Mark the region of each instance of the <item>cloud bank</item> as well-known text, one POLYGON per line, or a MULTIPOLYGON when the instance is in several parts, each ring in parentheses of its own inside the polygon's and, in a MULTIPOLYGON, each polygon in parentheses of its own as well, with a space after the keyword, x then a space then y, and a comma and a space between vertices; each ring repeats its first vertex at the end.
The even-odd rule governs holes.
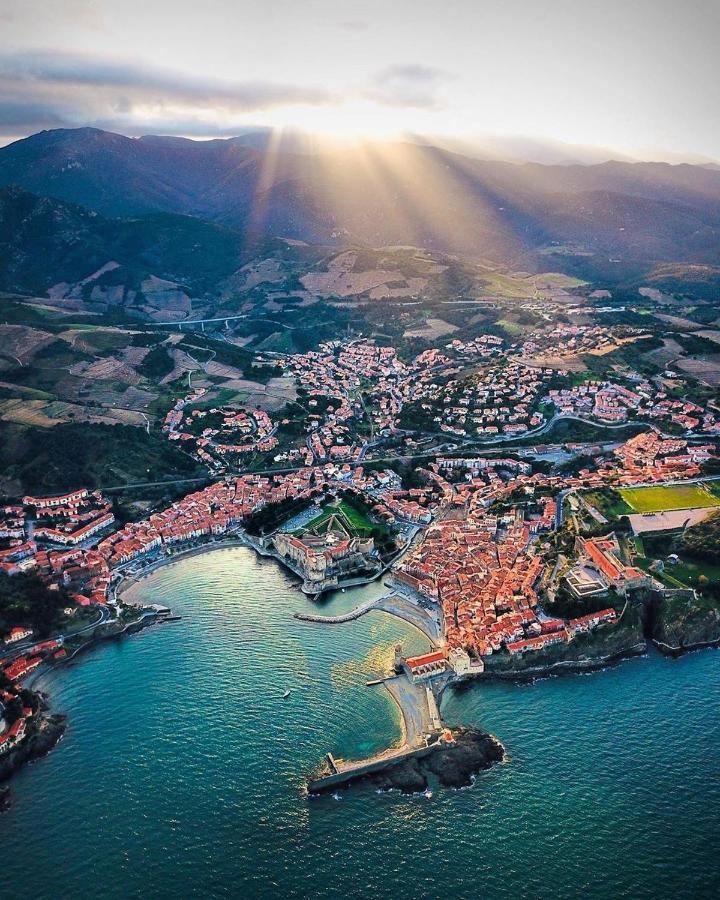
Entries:
POLYGON ((183 72, 153 67, 138 61, 38 50, 21 53, 0 53, 0 135, 13 136, 48 128, 90 126, 121 130, 131 135, 153 131, 200 136, 227 135, 248 124, 247 116, 283 107, 299 106, 326 107, 356 98, 386 107, 404 107, 433 110, 439 107, 438 90, 451 76, 443 70, 417 64, 393 65, 382 70, 363 84, 346 86, 342 91, 332 91, 323 86, 255 80, 236 82, 193 76, 183 72))
POLYGON ((114 126, 143 132, 151 122, 176 127, 188 123, 194 133, 202 133, 201 122, 207 117, 209 133, 218 132, 218 121, 283 106, 304 105, 320 106, 337 102, 337 95, 322 87, 264 81, 229 82, 189 76, 184 73, 151 67, 134 61, 104 59, 92 56, 35 51, 21 54, 0 53, 0 133, 15 134, 50 127, 86 125, 114 126))

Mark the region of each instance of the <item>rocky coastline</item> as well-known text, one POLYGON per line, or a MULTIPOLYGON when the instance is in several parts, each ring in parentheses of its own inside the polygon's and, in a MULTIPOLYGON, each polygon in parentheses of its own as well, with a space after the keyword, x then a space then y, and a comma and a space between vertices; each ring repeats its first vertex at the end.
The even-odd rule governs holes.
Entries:
MULTIPOLYGON (((453 742, 437 745, 426 754, 410 756, 399 762, 389 761, 385 767, 354 779, 354 783, 367 784, 380 791, 399 791, 406 794, 420 793, 429 789, 433 782, 443 787, 457 789, 471 786, 479 773, 506 759, 503 745, 493 735, 470 728, 459 728, 453 731, 453 742)), ((333 793, 337 788, 330 787, 318 793, 333 793)), ((351 782, 343 786, 348 787, 351 782)))
MULTIPOLYGON (((625 660, 637 656, 643 656, 647 651, 647 644, 644 639, 610 654, 594 656, 569 660, 562 660, 537 666, 531 666, 520 669, 486 669, 481 675, 471 676, 472 681, 511 681, 517 683, 524 683, 565 674, 570 675, 599 671, 619 664, 625 660)), ((464 683, 458 680, 456 685, 464 683)))
POLYGON ((67 717, 61 714, 52 714, 48 712, 47 701, 44 695, 39 695, 41 706, 32 724, 28 737, 0 759, 0 811, 7 810, 11 801, 11 791, 7 782, 25 765, 43 757, 51 752, 64 735, 67 727, 67 717))
POLYGON ((678 592, 674 597, 661 599, 653 613, 650 638, 655 647, 664 655, 671 657, 677 657, 696 650, 711 648, 720 646, 720 611, 711 603, 704 604, 702 597, 685 598, 684 592, 678 592))
MULTIPOLYGON (((49 713, 49 697, 44 693, 34 689, 38 702, 38 710, 31 723, 28 735, 21 743, 0 758, 0 812, 8 808, 11 801, 11 792, 8 783, 17 772, 27 764, 48 754, 64 736, 67 726, 67 717, 61 713, 49 713)), ((65 658, 55 663, 51 668, 38 672, 38 676, 68 663, 106 641, 121 639, 129 635, 136 634, 143 629, 166 619, 156 613, 149 613, 124 625, 116 622, 100 625, 65 658)))
POLYGON ((678 645, 669 644, 658 639, 653 639, 652 643, 661 654, 673 658, 677 658, 689 653, 706 649, 720 648, 720 637, 715 637, 708 640, 676 644, 678 645))

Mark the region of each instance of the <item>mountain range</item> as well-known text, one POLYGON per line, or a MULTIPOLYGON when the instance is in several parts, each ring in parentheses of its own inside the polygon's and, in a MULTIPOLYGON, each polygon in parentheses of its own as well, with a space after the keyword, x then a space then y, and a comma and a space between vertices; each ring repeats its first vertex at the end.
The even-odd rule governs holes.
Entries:
POLYGON ((417 143, 373 144, 302 152, 253 136, 205 141, 156 136, 133 139, 92 128, 47 130, 0 149, 0 269, 0 288, 41 292, 56 282, 78 280, 112 258, 124 266, 176 277, 198 290, 212 292, 218 280, 232 273, 259 239, 282 237, 320 245, 411 245, 529 271, 556 270, 614 282, 642 278, 660 267, 714 272, 720 264, 720 170, 711 166, 610 162, 593 165, 547 165, 484 160, 417 143))

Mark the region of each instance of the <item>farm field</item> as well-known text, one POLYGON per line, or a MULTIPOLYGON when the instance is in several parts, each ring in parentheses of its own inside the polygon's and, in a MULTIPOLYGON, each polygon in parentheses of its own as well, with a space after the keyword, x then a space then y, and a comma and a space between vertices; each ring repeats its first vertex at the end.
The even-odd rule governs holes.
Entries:
POLYGON ((405 331, 404 337, 417 337, 432 340, 438 339, 457 331, 458 327, 443 320, 438 318, 428 318, 424 324, 418 325, 405 331))
POLYGON ((623 488, 619 492, 624 501, 637 513, 660 512, 667 510, 699 508, 713 506, 720 506, 720 497, 710 488, 696 484, 690 485, 670 485, 636 488, 623 488))

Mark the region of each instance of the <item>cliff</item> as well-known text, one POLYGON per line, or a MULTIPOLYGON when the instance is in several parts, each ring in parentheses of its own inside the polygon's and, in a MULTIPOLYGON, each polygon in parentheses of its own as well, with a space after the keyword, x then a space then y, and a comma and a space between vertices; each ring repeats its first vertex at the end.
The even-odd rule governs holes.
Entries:
POLYGON ((555 674, 581 672, 605 667, 629 656, 643 653, 646 649, 642 618, 637 610, 628 607, 620 622, 613 626, 601 626, 588 634, 579 635, 568 643, 552 645, 539 651, 513 656, 506 653, 493 654, 485 659, 485 678, 529 679, 555 674))
POLYGON ((668 655, 679 655, 694 649, 720 644, 720 604, 717 599, 690 591, 665 591, 655 602, 653 610, 651 634, 652 640, 660 651, 668 655))

